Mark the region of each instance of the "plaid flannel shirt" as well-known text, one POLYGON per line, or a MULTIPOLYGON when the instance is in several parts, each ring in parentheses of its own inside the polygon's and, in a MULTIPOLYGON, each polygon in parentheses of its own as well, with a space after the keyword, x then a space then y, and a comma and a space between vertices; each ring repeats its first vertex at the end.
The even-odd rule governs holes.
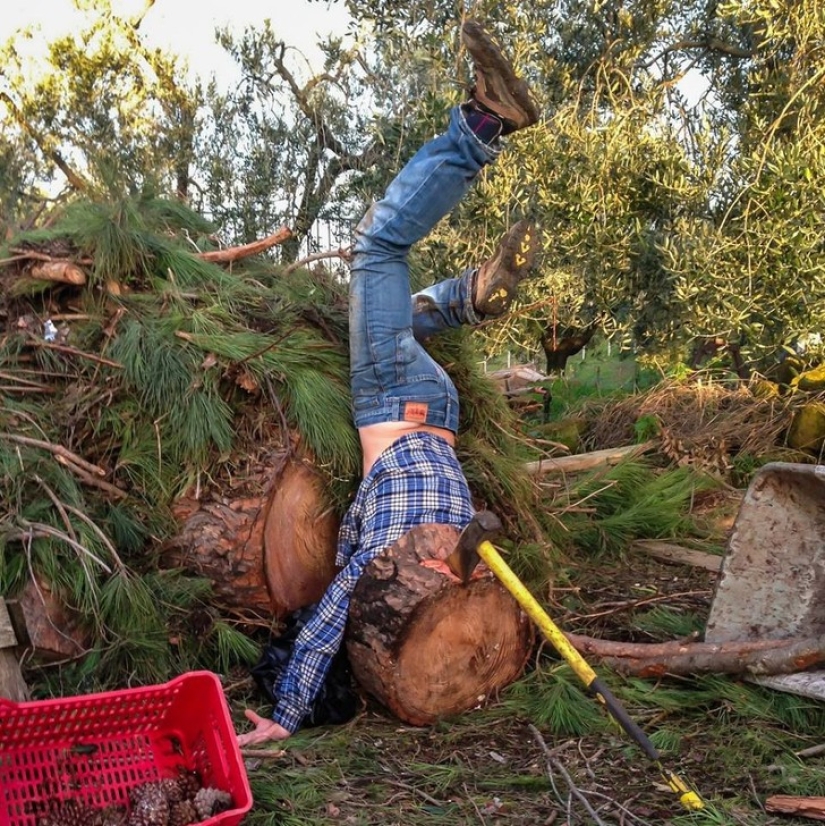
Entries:
POLYGON ((293 733, 297 730, 322 687, 333 658, 343 640, 350 599, 359 578, 370 561, 416 525, 432 523, 452 525, 463 529, 474 513, 469 488, 454 450, 445 440, 425 431, 416 431, 402 437, 382 453, 362 482, 339 530, 336 563, 343 567, 328 588, 311 618, 298 636, 288 665, 277 686, 278 701, 272 718, 293 733))

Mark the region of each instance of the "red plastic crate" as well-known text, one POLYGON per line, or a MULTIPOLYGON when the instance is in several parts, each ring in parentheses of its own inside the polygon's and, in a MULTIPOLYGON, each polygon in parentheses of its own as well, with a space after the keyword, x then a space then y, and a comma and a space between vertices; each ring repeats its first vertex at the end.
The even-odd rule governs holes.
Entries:
POLYGON ((212 786, 232 794, 233 807, 202 822, 211 826, 236 826, 252 806, 252 796, 223 691, 216 674, 204 671, 185 674, 165 684, 35 702, 14 703, 0 698, 0 826, 35 826, 50 806, 72 800, 96 808, 128 805, 129 791, 135 786, 176 775, 180 766, 197 771, 204 786, 212 786))

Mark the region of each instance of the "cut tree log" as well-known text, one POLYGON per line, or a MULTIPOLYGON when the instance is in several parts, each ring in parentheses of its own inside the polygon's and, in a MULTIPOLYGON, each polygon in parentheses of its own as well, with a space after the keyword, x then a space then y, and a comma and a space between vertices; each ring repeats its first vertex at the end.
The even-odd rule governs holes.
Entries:
POLYGON ((75 285, 84 285, 86 281, 86 275, 74 262, 63 260, 52 260, 34 264, 30 269, 30 276, 36 279, 46 280, 75 285))
POLYGON ((337 529, 337 518, 326 501, 320 478, 309 463, 297 458, 288 458, 284 452, 271 455, 245 475, 242 490, 223 489, 181 499, 176 505, 175 514, 182 526, 177 536, 164 547, 162 561, 166 567, 180 567, 211 580, 214 595, 223 607, 251 620, 282 618, 296 609, 317 601, 333 577, 337 529))
POLYGON ((454 550, 460 532, 446 525, 421 525, 408 532, 367 566, 356 587, 351 600, 346 645, 353 672, 359 683, 404 722, 424 726, 475 707, 520 675, 533 647, 534 627, 510 594, 487 569, 480 566, 476 576, 466 585, 427 564, 447 558, 454 550))
POLYGON ((293 462, 287 465, 269 505, 264 531, 264 571, 269 593, 277 616, 284 616, 300 608, 318 601, 335 575, 335 555, 338 521, 333 511, 325 503, 321 478, 305 464, 293 462))

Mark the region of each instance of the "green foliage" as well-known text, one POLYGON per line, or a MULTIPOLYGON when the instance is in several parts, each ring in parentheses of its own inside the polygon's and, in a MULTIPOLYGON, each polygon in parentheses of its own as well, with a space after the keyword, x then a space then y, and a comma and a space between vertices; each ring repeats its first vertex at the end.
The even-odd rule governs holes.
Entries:
POLYGON ((660 433, 660 423, 654 415, 646 414, 639 417, 634 424, 634 430, 637 443, 643 443, 659 435, 660 433))
POLYGON ((270 776, 261 772, 253 774, 251 778, 252 791, 257 804, 250 817, 250 822, 256 826, 298 826, 307 822, 303 816, 295 816, 290 813, 295 809, 306 812, 314 812, 317 818, 322 818, 329 788, 334 784, 333 778, 329 776, 333 771, 332 767, 308 771, 302 767, 279 772, 276 783, 270 776))
MULTIPOLYGON (((545 117, 543 126, 513 137, 499 163, 486 171, 465 203, 422 248, 438 268, 458 269, 490 252, 504 229, 525 212, 545 227, 543 259, 520 312, 490 330, 490 351, 516 340, 535 350, 536 339, 554 325, 598 323, 617 345, 661 352, 711 333, 739 343, 747 359, 756 360, 793 336, 821 327, 820 181, 822 161, 821 19, 804 3, 630 3, 618 8, 572 0, 542 0, 525 9, 513 4, 477 3, 471 12, 487 22, 532 84, 545 117), (690 105, 686 89, 709 85, 700 105, 690 105)), ((347 4, 355 22, 349 36, 324 43, 324 70, 304 81, 275 25, 268 21, 236 39, 223 32, 220 40, 241 68, 246 81, 230 92, 210 91, 208 115, 202 123, 194 117, 201 93, 182 84, 174 59, 147 51, 133 22, 118 18, 101 2, 77 35, 53 44, 48 60, 61 68, 38 82, 11 45, 6 48, 11 89, 5 115, 13 126, 8 145, 27 144, 27 161, 6 164, 11 180, 27 183, 50 166, 62 177, 57 151, 86 161, 80 171, 115 192, 136 191, 155 181, 168 194, 191 178, 199 182, 194 206, 214 219, 230 237, 247 240, 285 222, 297 232, 280 254, 291 260, 315 219, 353 224, 403 161, 444 119, 470 74, 464 53, 457 52, 459 19, 452 3, 347 4), (359 20, 377 26, 374 42, 358 31, 359 20)), ((116 223, 100 235, 102 246, 117 246, 116 223)))
POLYGON ((704 631, 706 621, 704 616, 660 606, 656 606, 650 610, 635 614, 632 621, 633 627, 648 634, 657 639, 667 640, 676 639, 687 639, 704 631))
POLYGON ((759 457, 746 453, 737 453, 732 459, 732 467, 730 472, 732 484, 738 488, 747 489, 754 474, 771 458, 759 457))
MULTIPOLYGON (((32 575, 42 576, 65 604, 78 612, 91 649, 82 662, 67 668, 61 678, 99 687, 116 682, 125 672, 140 682, 159 681, 182 667, 226 668, 254 657, 253 644, 233 626, 211 614, 208 582, 171 578, 156 569, 155 549, 179 528, 169 514, 175 497, 203 478, 220 472, 223 460, 255 442, 255 421, 241 417, 253 392, 269 402, 273 423, 298 432, 328 478, 339 505, 344 503, 357 476, 359 456, 348 404, 346 344, 346 305, 339 285, 318 278, 313 286, 306 275, 277 278, 258 261, 246 277, 241 267, 231 273, 190 253, 179 238, 209 227, 190 210, 154 197, 95 202, 76 201, 46 230, 29 233, 15 242, 76 250, 82 255, 102 256, 104 267, 81 299, 84 312, 67 329, 69 347, 44 348, 21 327, 0 339, 0 369, 11 384, 28 382, 32 352, 43 382, 55 395, 4 396, 0 423, 0 497, 6 514, 0 521, 0 585, 5 593, 16 593, 32 575), (61 449, 92 457, 108 474, 103 491, 87 486, 72 464, 54 461, 61 449), (181 620, 186 613, 204 615, 197 634, 181 620), (106 294, 112 281, 121 282, 120 294, 106 294)), ((50 296, 34 295, 14 310, 17 316, 48 317, 50 296)))
POLYGON ((634 538, 661 538, 680 534, 689 528, 690 522, 686 515, 688 506, 696 492, 705 488, 711 483, 687 467, 658 471, 639 460, 626 460, 609 469, 588 475, 567 493, 567 500, 575 507, 567 511, 561 503, 558 527, 552 531, 553 538, 562 549, 574 547, 592 554, 620 551, 634 538), (588 513, 584 516, 580 510, 586 505, 588 513))
POLYGON ((259 646, 245 634, 241 632, 224 621, 215 621, 212 630, 215 640, 217 651, 217 669, 223 673, 227 673, 235 665, 239 663, 249 666, 254 663, 260 656, 259 646))
POLYGON ((203 355, 176 336, 182 320, 171 316, 154 319, 130 319, 123 324, 121 332, 112 343, 111 355, 123 366, 126 392, 133 393, 143 411, 154 422, 162 421, 165 438, 158 460, 176 465, 186 462, 202 464, 213 449, 223 452, 229 449, 233 439, 232 410, 219 394, 218 377, 214 370, 210 375, 199 368, 203 355))
POLYGON ((147 569, 144 552, 151 530, 160 527, 160 520, 151 516, 142 518, 125 506, 97 500, 79 485, 74 475, 39 447, 19 443, 17 433, 0 431, 0 460, 7 470, 0 493, 3 503, 17 502, 0 521, 0 593, 16 595, 33 574, 44 579, 61 603, 74 609, 83 632, 91 641, 92 649, 81 662, 69 668, 76 680, 92 689, 119 683, 126 672, 139 682, 157 682, 168 678, 173 669, 173 656, 168 643, 169 626, 183 617, 192 607, 210 596, 209 582, 185 577, 179 572, 147 569))
POLYGON ((2 47, 6 91, 2 96, 3 114, 10 134, 39 165, 75 191, 133 192, 150 182, 185 194, 193 152, 194 118, 200 102, 200 89, 187 86, 177 59, 144 44, 136 22, 114 14, 108 0, 98 0, 75 11, 76 30, 49 43, 44 58, 37 62, 12 39, 2 47))
POLYGON ((668 713, 684 712, 696 714, 697 718, 710 717, 721 726, 756 720, 780 730, 818 731, 825 725, 825 711, 816 701, 736 681, 721 675, 708 675, 675 682, 653 685, 641 679, 627 679, 616 691, 627 702, 659 709, 668 713))

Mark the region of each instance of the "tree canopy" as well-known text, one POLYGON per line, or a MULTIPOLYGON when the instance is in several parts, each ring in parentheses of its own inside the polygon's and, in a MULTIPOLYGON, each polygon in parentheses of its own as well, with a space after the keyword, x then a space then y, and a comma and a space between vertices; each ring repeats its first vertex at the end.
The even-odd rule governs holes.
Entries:
MULTIPOLYGON (((515 217, 530 213, 544 229, 544 260, 519 313, 491 332, 490 350, 517 343, 531 350, 547 331, 595 325, 621 345, 644 352, 682 354, 695 342, 711 338, 738 345, 754 365, 778 346, 820 328, 823 104, 822 14, 816 6, 771 0, 751 3, 639 2, 594 5, 576 0, 543 0, 532 4, 478 2, 472 12, 489 23, 531 83, 544 113, 542 126, 514 137, 501 163, 484 174, 472 196, 419 250, 421 268, 432 275, 479 262, 515 217)), ((87 28, 48 45, 48 74, 28 75, 17 38, 5 45, 0 156, 4 184, 2 221, 8 231, 34 224, 54 207, 53 201, 85 192, 146 190, 180 197, 213 221, 223 241, 251 241, 286 223, 296 234, 281 256, 295 261, 301 246, 347 245, 349 228, 418 144, 441 127, 450 106, 461 100, 472 75, 459 46, 460 18, 453 3, 425 0, 401 3, 346 2, 353 26, 323 45, 324 66, 312 72, 270 20, 236 37, 224 31, 217 36, 238 64, 243 81, 228 91, 209 83, 187 86, 176 58, 146 46, 137 20, 120 19, 105 0, 94 0, 87 28)))

